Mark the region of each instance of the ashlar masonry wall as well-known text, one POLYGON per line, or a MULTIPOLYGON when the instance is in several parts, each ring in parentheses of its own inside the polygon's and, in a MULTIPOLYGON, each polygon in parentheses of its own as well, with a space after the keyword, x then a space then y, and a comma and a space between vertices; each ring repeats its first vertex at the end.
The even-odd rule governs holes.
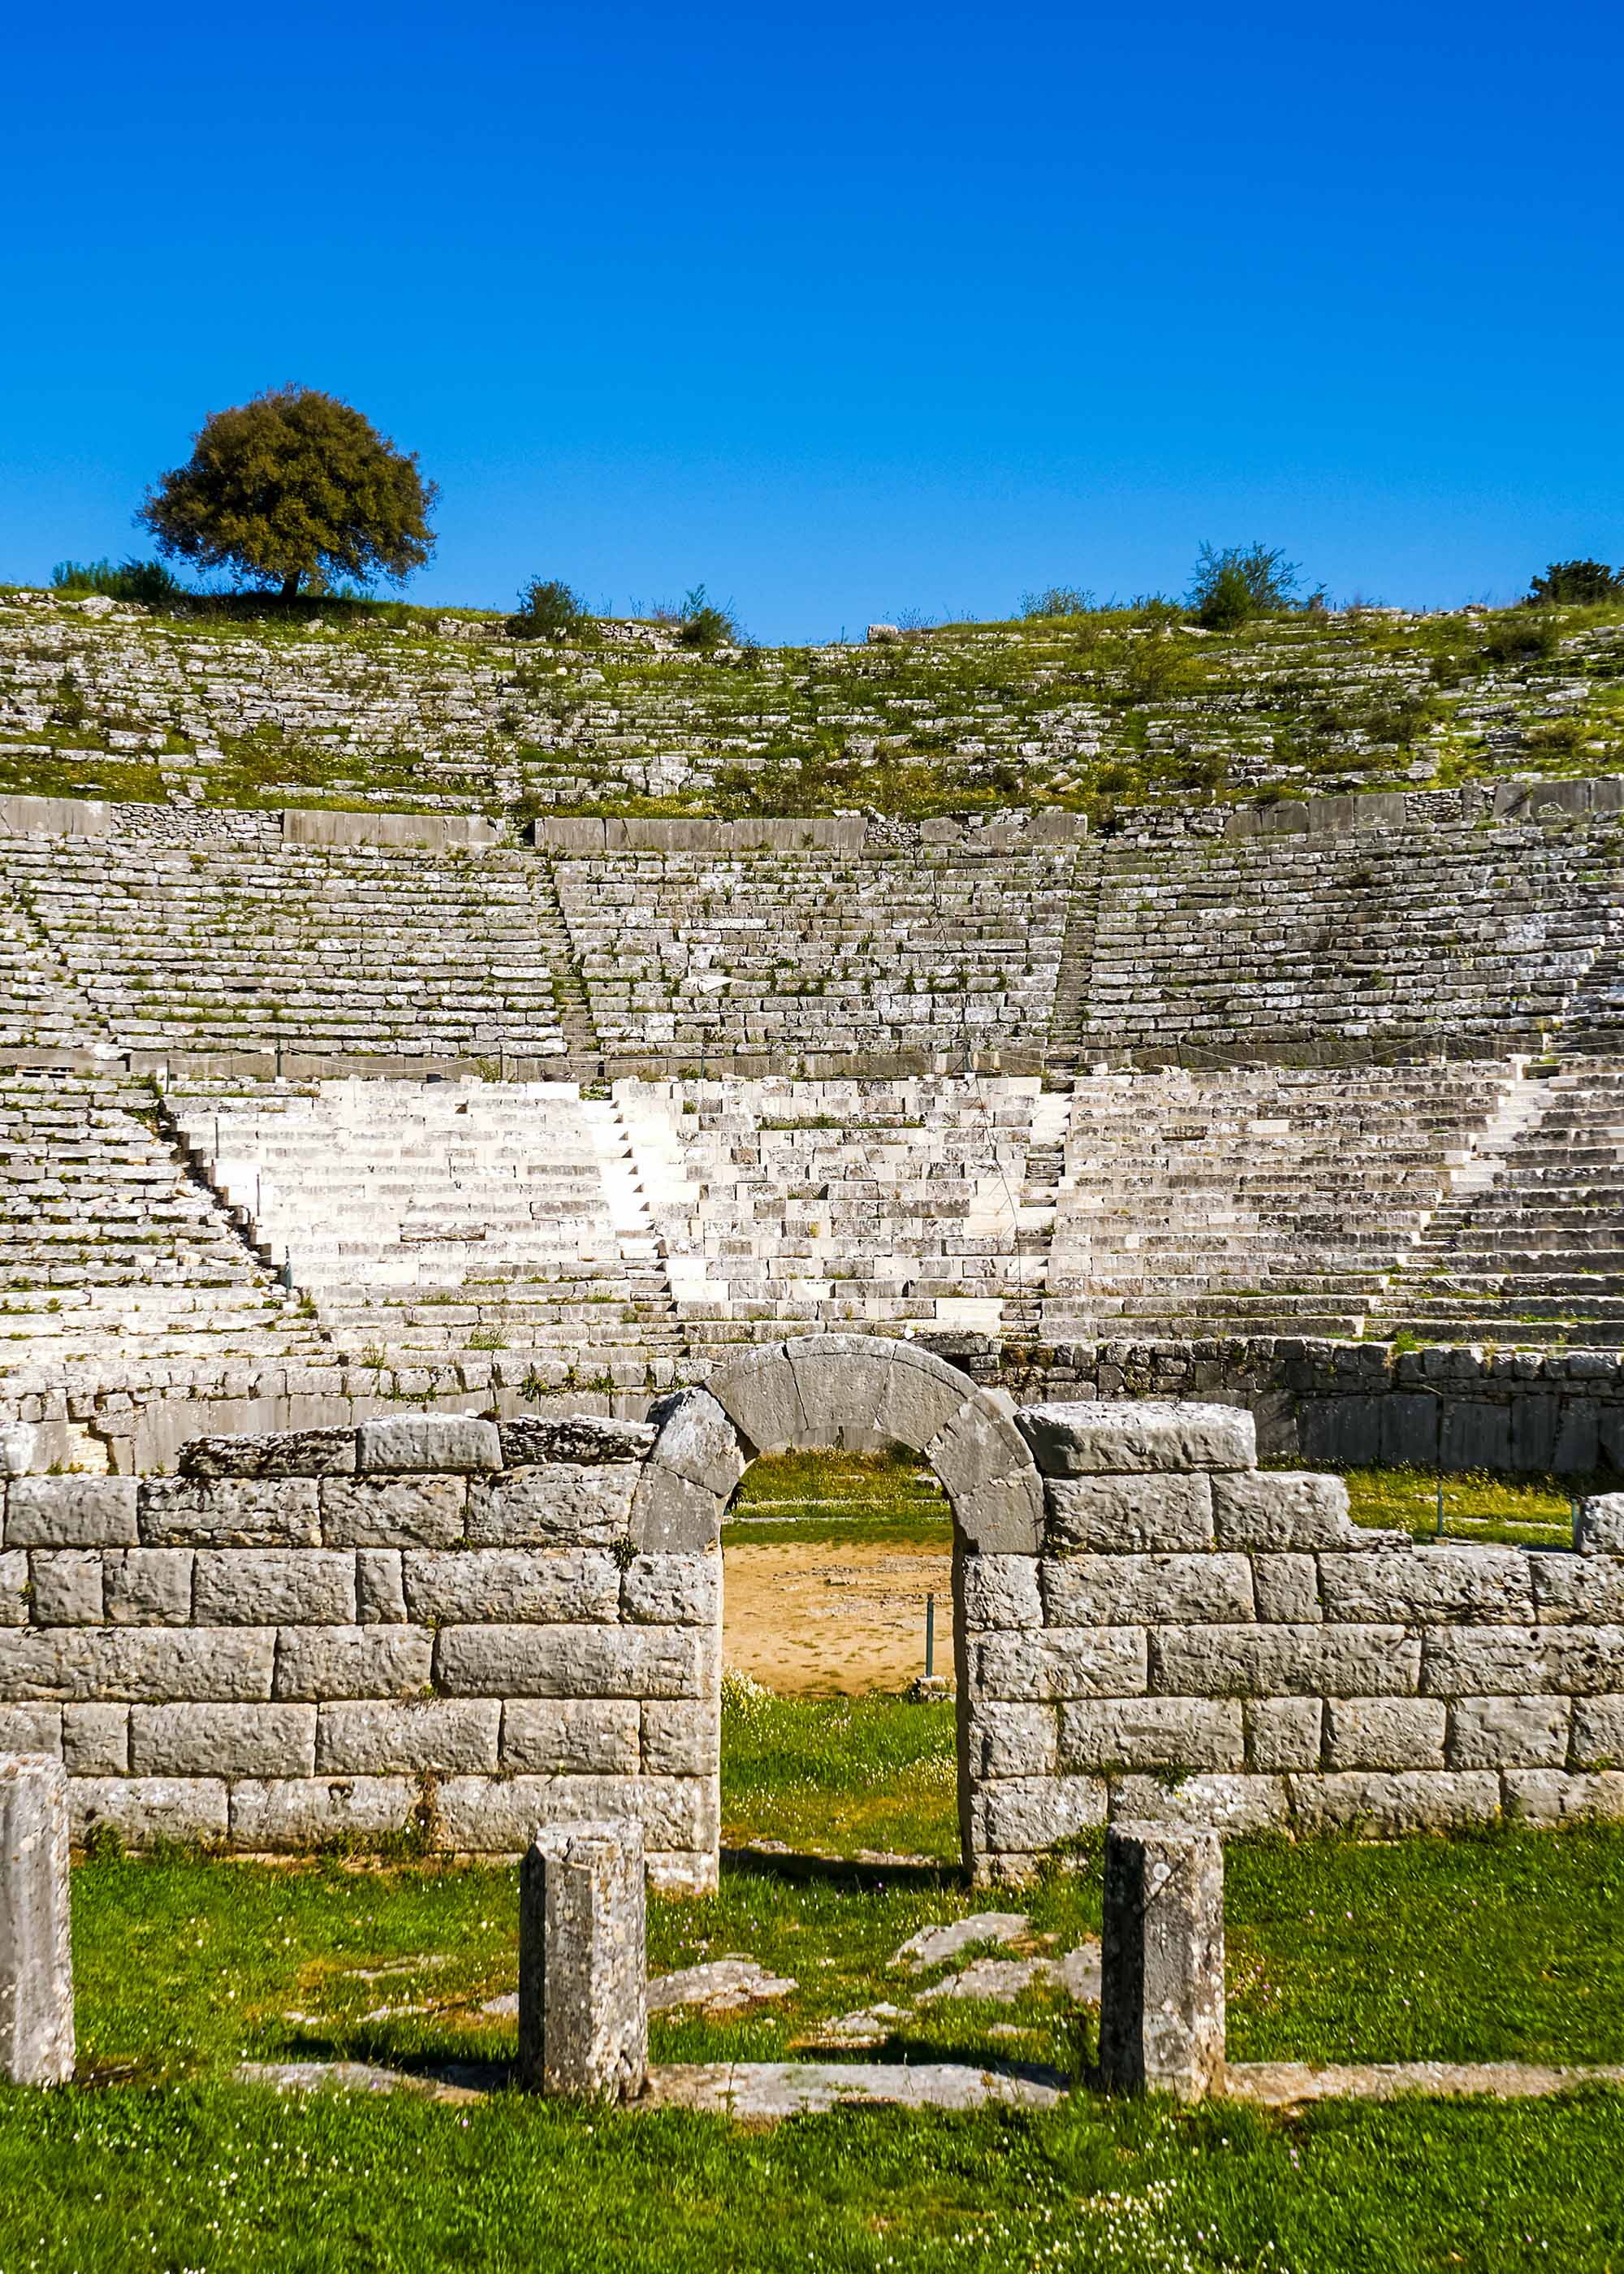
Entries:
POLYGON ((911 1447, 934 1468, 952 1508, 960 1813, 966 1864, 982 1881, 1028 1879, 1046 1851, 1114 1818, 1171 1818, 1223 1828, 1455 1828, 1505 1817, 1545 1825, 1624 1809, 1624 1494, 1584 1502, 1574 1553, 1428 1543, 1353 1525, 1338 1479, 1256 1469, 1253 1417, 1231 1406, 1147 1400, 1017 1405, 912 1344, 834 1334, 754 1347, 706 1383, 664 1400, 649 1423, 405 1416, 272 1437, 196 1440, 180 1477, 11 1477, 0 1537, 0 1753, 47 1753, 67 1766, 76 1836, 105 1824, 135 1844, 168 1835, 264 1852, 406 1831, 440 1850, 518 1853, 545 1823, 629 1817, 640 1824, 657 1886, 710 1889, 718 1863, 723 1511, 752 1457, 786 1449, 911 1447))
POLYGON ((718 1555, 635 1553, 630 1512, 654 1429, 590 1419, 532 1424, 420 1415, 277 1438, 199 1440, 180 1478, 15 1477, 7 1483, 0 1571, 0 1752, 47 1752, 67 1765, 76 1839, 105 1824, 135 1845, 169 1836, 264 1852, 414 1830, 430 1847, 512 1853, 552 1818, 633 1816, 641 1822, 656 1883, 698 1890, 714 1883, 718 1838, 718 1555))
POLYGON ((959 1638, 966 1848, 981 1878, 1025 1879, 1046 1849, 1116 1817, 1174 1818, 1231 1829, 1457 1829, 1504 1817, 1539 1824, 1624 1812, 1624 1495, 1585 1503, 1576 1553, 1427 1542, 1352 1524, 1344 1486, 1336 1478, 1256 1470, 1252 1417, 1226 1406, 1149 1403, 1031 1405, 1015 1417, 1044 1474, 1044 1531, 1039 1553, 967 1557, 960 1564, 959 1638))

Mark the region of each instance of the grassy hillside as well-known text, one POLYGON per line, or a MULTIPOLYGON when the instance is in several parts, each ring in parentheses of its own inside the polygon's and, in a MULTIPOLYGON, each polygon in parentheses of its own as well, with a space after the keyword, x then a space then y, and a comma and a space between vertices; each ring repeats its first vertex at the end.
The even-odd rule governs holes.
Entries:
POLYGON ((1417 617, 1373 610, 1274 617, 1227 635, 1122 611, 931 629, 872 644, 694 651, 658 625, 603 623, 584 646, 514 642, 502 617, 317 601, 289 610, 254 601, 164 614, 99 598, 0 589, 0 790, 247 806, 320 802, 425 805, 498 812, 818 813, 868 807, 903 816, 1056 802, 1075 807, 1455 783, 1488 775, 1595 773, 1624 765, 1624 609, 1529 609, 1417 617))

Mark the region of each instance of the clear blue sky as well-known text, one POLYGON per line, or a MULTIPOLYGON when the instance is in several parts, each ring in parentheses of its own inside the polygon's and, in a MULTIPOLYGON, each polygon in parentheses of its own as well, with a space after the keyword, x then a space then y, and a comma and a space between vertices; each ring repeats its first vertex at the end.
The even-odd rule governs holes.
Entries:
POLYGON ((562 575, 598 602, 663 599, 703 578, 763 639, 824 636, 898 612, 1006 614, 1025 587, 1062 580, 1107 592, 1182 588, 1199 540, 1278 542, 1335 593, 1423 604, 1515 594, 1553 555, 1624 560, 1624 14, 1613 0, 1345 8, 1236 4, 742 7, 311 5, 145 9, 88 0, 13 15, 4 58, 0 576, 43 581, 56 559, 137 549, 129 518, 147 479, 184 457, 202 415, 288 380, 332 389, 360 405, 442 485, 437 561, 408 588, 417 599, 506 606, 527 574, 562 575))

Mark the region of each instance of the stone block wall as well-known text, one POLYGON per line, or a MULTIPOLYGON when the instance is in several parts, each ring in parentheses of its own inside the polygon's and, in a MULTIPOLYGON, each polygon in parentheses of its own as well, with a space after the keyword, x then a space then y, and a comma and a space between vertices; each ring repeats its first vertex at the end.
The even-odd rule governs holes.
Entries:
POLYGON ((646 1426, 582 1420, 550 1425, 422 1415, 278 1438, 199 1441, 181 1478, 26 1477, 7 1481, 0 1562, 0 1752, 47 1752, 67 1766, 76 1839, 105 1825, 135 1845, 168 1836, 266 1852, 400 1833, 454 1851, 519 1851, 548 1818, 634 1816, 642 1825, 657 1884, 697 1889, 713 1882, 718 1835, 718 1556, 640 1555, 632 1545, 631 1499, 655 1432, 646 1426))
POLYGON ((1587 1502, 1576 1553, 1427 1543, 1351 1524, 1345 1489, 1335 1477, 1257 1471, 1251 1415, 1222 1406, 1153 1404, 1034 1405, 1016 1416, 1044 1477, 1044 1531, 1039 1553, 961 1558, 956 1593, 965 1846, 979 1878, 1021 1881, 1045 1850, 1116 1818, 1169 1818, 1234 1830, 1455 1830, 1505 1818, 1537 1823, 1624 1814, 1624 1495, 1587 1502))

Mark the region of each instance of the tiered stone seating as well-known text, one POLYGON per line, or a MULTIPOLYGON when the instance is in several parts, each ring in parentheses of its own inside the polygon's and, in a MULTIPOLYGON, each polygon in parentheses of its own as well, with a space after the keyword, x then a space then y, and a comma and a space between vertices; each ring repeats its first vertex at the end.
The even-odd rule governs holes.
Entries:
POLYGON ((106 1031, 86 1000, 67 980, 35 923, 21 903, 0 888, 0 1046, 33 1051, 89 1050, 106 1038, 106 1031))
POLYGON ((1580 1059, 1547 1081, 1530 1083, 1534 1108, 1482 1180, 1440 1209, 1380 1305, 1380 1332, 1385 1337, 1405 1333, 1429 1343, 1624 1344, 1624 1063, 1580 1059))
POLYGON ((252 1254, 207 1189, 192 1179, 171 1140, 159 1132, 152 1091, 123 1077, 0 1073, 0 1373, 62 1375, 116 1370, 135 1378, 163 1379, 195 1362, 323 1360, 332 1356, 321 1335, 252 1254))
POLYGON ((1071 1103, 1041 1325, 1046 1341, 1177 1338, 1255 1334, 1357 1336, 1381 1288, 1490 1125, 1511 1066, 1462 1065, 1324 1073, 1266 1069, 1215 1074, 1102 1075, 1079 1080, 1071 1103))
POLYGON ((277 1044, 298 1052, 431 1057, 562 1054, 564 1048, 553 977, 568 959, 535 862, 520 854, 437 855, 377 847, 174 850, 109 839, 0 838, 0 875, 23 900, 87 1001, 124 1049, 260 1052, 277 1044))
POLYGON ((713 854, 628 852, 557 863, 558 889, 605 1050, 669 1060, 674 1069, 744 1054, 788 1058, 820 1053, 1041 1050, 1061 958, 1070 871, 1070 849, 962 855, 926 847, 890 857, 828 852, 713 854))
POLYGON ((189 1141, 215 1185, 244 1215, 253 1239, 308 1297, 350 1363, 404 1368, 479 1352, 566 1353, 588 1377, 621 1367, 628 1382, 643 1387, 647 1358, 670 1355, 678 1345, 664 1271, 613 1106, 565 1083, 410 1082, 348 1080, 314 1088, 195 1087, 173 1102, 189 1141))
POLYGON ((1314 835, 1194 835, 1148 829, 1105 858, 1086 1007, 1078 1040, 1083 1060, 1214 1064, 1273 1059, 1312 1063, 1429 1053, 1485 1057, 1540 1048, 1607 936, 1620 870, 1620 840, 1610 824, 1549 828, 1530 822, 1466 825, 1432 811, 1396 825, 1314 835))
POLYGON ((1037 1080, 619 1082, 615 1088, 653 1221, 662 1239, 679 1314, 695 1347, 771 1337, 790 1328, 906 1331, 931 1325, 998 1330, 1006 1296, 1037 1269, 1020 1256, 1023 1176, 1035 1116, 1045 1104, 1037 1080))

